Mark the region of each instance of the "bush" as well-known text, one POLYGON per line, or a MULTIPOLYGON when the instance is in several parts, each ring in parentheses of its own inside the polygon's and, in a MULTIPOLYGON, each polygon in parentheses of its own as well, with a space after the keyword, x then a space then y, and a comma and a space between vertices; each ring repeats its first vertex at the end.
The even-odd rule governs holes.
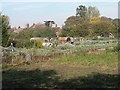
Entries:
POLYGON ((16 42, 16 47, 20 48, 24 48, 24 47, 28 48, 32 48, 34 44, 32 43, 28 40, 18 40, 20 41, 16 42))
POLYGON ((98 40, 98 38, 97 37, 93 37, 92 40, 98 40))
POLYGON ((61 50, 64 50, 74 48, 72 46, 68 45, 63 45, 65 46, 60 46, 61 50))
POLYGON ((114 52, 119 52, 120 50, 120 45, 118 45, 114 47, 114 52))
POLYGON ((43 40, 39 39, 37 40, 36 41, 36 45, 38 48, 42 48, 42 41, 43 40))

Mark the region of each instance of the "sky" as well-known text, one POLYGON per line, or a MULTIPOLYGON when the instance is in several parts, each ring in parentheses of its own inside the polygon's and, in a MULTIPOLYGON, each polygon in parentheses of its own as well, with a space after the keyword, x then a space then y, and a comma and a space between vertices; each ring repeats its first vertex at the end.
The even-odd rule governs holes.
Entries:
POLYGON ((107 2, 103 2, 91 1, 93 2, 88 1, 84 2, 80 1, 70 2, 55 2, 51 1, 47 2, 47 1, 45 2, 29 1, 24 2, 24 0, 21 2, 19 1, 17 2, 13 0, 8 0, 9 2, 1 0, 0 5, 0 12, 1 12, 6 15, 9 16, 10 20, 10 25, 13 27, 19 27, 17 26, 25 27, 28 22, 31 26, 34 23, 42 23, 47 20, 52 20, 56 22, 60 28, 64 23, 67 18, 71 16, 75 16, 76 12, 76 8, 80 5, 85 5, 86 7, 90 6, 94 6, 98 8, 100 12, 101 16, 105 16, 111 18, 118 18, 118 3, 117 1, 113 2, 105 1, 107 2))

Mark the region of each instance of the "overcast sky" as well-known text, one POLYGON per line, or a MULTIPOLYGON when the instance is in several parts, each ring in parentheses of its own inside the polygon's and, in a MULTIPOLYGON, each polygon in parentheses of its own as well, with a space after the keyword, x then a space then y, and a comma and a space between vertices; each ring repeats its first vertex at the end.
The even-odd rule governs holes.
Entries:
POLYGON ((22 26, 20 27, 25 27, 28 22, 29 24, 36 23, 42 23, 46 20, 51 20, 55 21, 58 25, 58 26, 62 26, 63 25, 65 20, 70 16, 75 16, 76 12, 76 8, 80 5, 84 5, 88 7, 89 6, 95 6, 99 9, 101 16, 105 16, 108 17, 113 18, 113 19, 118 17, 118 2, 88 2, 70 2, 5 2, 5 0, 4 1, 3 3, 3 0, 0 4, 0 10, 3 14, 8 15, 10 19, 10 23, 12 27, 17 26, 15 27, 22 26))

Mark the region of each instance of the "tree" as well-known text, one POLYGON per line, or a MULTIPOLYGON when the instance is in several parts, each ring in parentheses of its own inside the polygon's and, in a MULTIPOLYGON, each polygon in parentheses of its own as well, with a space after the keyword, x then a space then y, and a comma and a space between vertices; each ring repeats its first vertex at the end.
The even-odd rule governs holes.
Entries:
POLYGON ((113 32, 116 37, 119 37, 120 36, 119 33, 120 19, 116 18, 117 19, 113 19, 112 22, 114 26, 114 32, 113 32))
POLYGON ((70 18, 69 16, 65 22, 65 26, 63 28, 62 32, 62 36, 75 36, 73 37, 79 36, 77 37, 82 36, 87 36, 89 32, 88 33, 89 23, 88 21, 83 19, 82 17, 76 16, 71 16, 70 18))
POLYGON ((10 28, 9 21, 9 17, 4 15, 0 14, 0 21, 1 21, 0 25, 2 28, 1 27, 2 35, 2 46, 6 47, 7 45, 8 47, 9 36, 10 36, 8 32, 9 32, 10 28))
POLYGON ((76 8, 76 16, 79 16, 85 19, 86 17, 87 12, 87 8, 85 6, 81 5, 80 6, 76 8))
POLYGON ((111 34, 113 31, 114 26, 113 26, 112 22, 109 18, 105 17, 103 17, 99 18, 96 22, 97 23, 93 22, 95 23, 90 23, 92 24, 92 28, 94 32, 95 35, 101 35, 108 36, 110 32, 111 34))
POLYGON ((100 18, 98 17, 93 17, 90 19, 90 23, 93 24, 100 22, 100 18))
POLYGON ((35 45, 30 42, 30 38, 36 37, 45 38, 43 37, 50 38, 56 37, 56 32, 58 28, 45 27, 43 28, 24 28, 23 31, 22 31, 18 33, 16 33, 12 32, 10 36, 11 40, 13 40, 13 37, 15 39, 16 43, 16 47, 28 47, 26 48, 32 47, 35 45))
POLYGON ((100 15, 100 13, 98 9, 96 8, 98 7, 94 7, 90 6, 87 8, 86 6, 80 5, 80 6, 76 8, 76 16, 79 16, 85 19, 90 19, 94 17, 99 17, 100 15))
POLYGON ((52 25, 50 24, 55 24, 55 22, 53 21, 44 21, 46 26, 49 27, 52 25))
POLYGON ((120 22, 120 19, 116 19, 118 18, 114 19, 113 18, 112 22, 115 27, 115 29, 119 29, 118 28, 120 24, 119 20, 120 22))
POLYGON ((95 7, 89 6, 87 10, 87 18, 90 19, 94 17, 99 17, 100 15, 100 13, 98 9, 96 8, 98 7, 95 7))
POLYGON ((18 30, 19 29, 22 27, 18 26, 18 30))
POLYGON ((2 17, 0 12, 0 46, 2 46, 2 17))
POLYGON ((67 26, 63 26, 62 29, 60 37, 61 36, 65 37, 68 36, 72 36, 71 31, 73 30, 71 28, 67 26))
POLYGON ((65 25, 68 26, 73 26, 83 23, 84 19, 78 16, 71 16, 67 18, 65 22, 65 25))

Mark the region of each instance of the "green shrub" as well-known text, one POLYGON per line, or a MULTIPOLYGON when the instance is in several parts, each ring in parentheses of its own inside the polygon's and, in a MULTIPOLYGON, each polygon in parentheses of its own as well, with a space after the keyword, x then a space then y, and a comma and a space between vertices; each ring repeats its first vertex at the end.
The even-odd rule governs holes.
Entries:
POLYGON ((36 45, 38 48, 42 48, 42 41, 43 40, 39 39, 37 40, 36 41, 36 45))
POLYGON ((24 48, 24 47, 28 48, 32 48, 34 44, 35 43, 32 43, 28 40, 21 40, 18 42, 16 42, 16 47, 19 48, 24 48))
POLYGON ((74 48, 72 46, 68 45, 63 45, 65 46, 60 46, 61 50, 64 50, 74 48))
POLYGON ((119 52, 120 50, 120 45, 118 45, 114 47, 114 52, 119 52))
POLYGON ((93 37, 92 40, 98 40, 98 38, 97 37, 93 37))

